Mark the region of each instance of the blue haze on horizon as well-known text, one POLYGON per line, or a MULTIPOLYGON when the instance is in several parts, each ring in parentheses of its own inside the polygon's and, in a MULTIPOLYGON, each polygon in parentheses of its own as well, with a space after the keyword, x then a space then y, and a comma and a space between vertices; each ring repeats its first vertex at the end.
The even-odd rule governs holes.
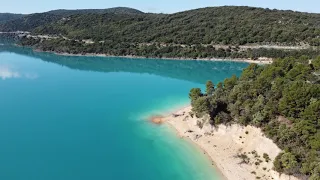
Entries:
POLYGON ((106 0, 92 0, 88 1, 80 0, 67 0, 69 1, 61 0, 50 1, 36 0, 12 0, 8 1, 6 0, 2 0, 0 8, 0 12, 21 13, 27 14, 30 13, 43 12, 56 9, 96 9, 116 7, 129 7, 133 8, 138 9, 144 12, 163 13, 173 13, 181 11, 205 7, 214 6, 234 5, 241 6, 245 6, 262 7, 264 8, 290 10, 308 12, 316 13, 320 13, 320 1, 316 0, 303 0, 305 1, 298 0, 294 1, 288 0, 270 0, 266 1, 248 0, 241 1, 237 0, 167 0, 156 1, 144 0, 118 0, 114 1, 106 0))

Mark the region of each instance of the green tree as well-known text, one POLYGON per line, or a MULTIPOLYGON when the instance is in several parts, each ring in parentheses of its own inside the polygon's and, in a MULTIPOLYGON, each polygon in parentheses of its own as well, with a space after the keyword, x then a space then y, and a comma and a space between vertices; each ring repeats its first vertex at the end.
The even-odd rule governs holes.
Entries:
POLYGON ((196 115, 197 117, 201 117, 205 115, 205 114, 209 114, 211 109, 210 106, 210 104, 207 98, 208 97, 202 96, 204 97, 200 97, 193 101, 192 106, 192 110, 196 115))
POLYGON ((315 166, 313 170, 312 169, 312 173, 309 179, 310 180, 320 180, 320 163, 313 165, 315 166))
POLYGON ((279 104, 279 109, 285 116, 298 118, 300 113, 302 113, 307 106, 309 105, 312 94, 311 93, 311 85, 305 82, 301 81, 294 81, 286 86, 283 92, 283 97, 280 99, 279 104))
POLYGON ((312 60, 312 64, 315 70, 320 70, 320 57, 319 55, 316 59, 312 60))
POLYGON ((190 90, 189 97, 191 99, 191 103, 192 102, 203 96, 203 95, 200 88, 194 88, 190 90))
POLYGON ((213 95, 215 89, 214 88, 214 83, 213 85, 212 81, 207 81, 206 86, 206 94, 210 96, 213 95))
POLYGON ((242 80, 252 80, 256 78, 256 72, 258 68, 258 65, 256 64, 250 64, 248 68, 244 69, 240 78, 242 80))
POLYGON ((296 172, 297 172, 298 164, 297 160, 295 156, 289 152, 284 153, 281 157, 281 164, 285 172, 290 173, 288 174, 292 174, 296 172))
POLYGON ((230 90, 237 84, 237 78, 234 74, 231 78, 226 78, 224 81, 224 88, 229 91, 230 90))

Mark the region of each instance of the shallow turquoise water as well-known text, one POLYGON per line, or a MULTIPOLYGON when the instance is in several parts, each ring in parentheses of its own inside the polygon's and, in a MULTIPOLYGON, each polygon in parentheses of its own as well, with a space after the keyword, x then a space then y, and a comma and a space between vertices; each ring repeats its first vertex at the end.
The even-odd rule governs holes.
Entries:
POLYGON ((46 53, 34 53, 28 49, 0 46, 0 180, 82 180, 92 179, 151 180, 206 180, 219 178, 209 160, 194 146, 187 142, 176 137, 174 131, 166 126, 155 126, 144 119, 153 114, 161 114, 188 103, 188 92, 193 87, 203 87, 206 80, 211 79, 216 83, 234 74, 239 75, 241 70, 248 65, 244 63, 224 62, 183 61, 112 58, 84 57, 68 57, 58 56, 46 53))

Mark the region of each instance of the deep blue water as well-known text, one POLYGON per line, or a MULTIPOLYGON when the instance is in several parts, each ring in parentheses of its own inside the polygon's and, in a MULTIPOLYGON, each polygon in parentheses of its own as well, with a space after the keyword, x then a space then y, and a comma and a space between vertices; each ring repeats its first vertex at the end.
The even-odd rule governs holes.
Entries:
POLYGON ((234 74, 239 75, 247 63, 223 62, 186 61, 90 57, 71 57, 59 56, 47 53, 36 53, 28 49, 5 46, 0 46, 0 180, 86 180, 90 179, 152 180, 200 180, 219 179, 218 175, 208 159, 193 145, 175 136, 175 132, 165 125, 157 126, 150 123, 145 118, 151 115, 164 113, 188 103, 188 91, 194 87, 204 87, 204 83, 209 79, 216 83, 234 74))

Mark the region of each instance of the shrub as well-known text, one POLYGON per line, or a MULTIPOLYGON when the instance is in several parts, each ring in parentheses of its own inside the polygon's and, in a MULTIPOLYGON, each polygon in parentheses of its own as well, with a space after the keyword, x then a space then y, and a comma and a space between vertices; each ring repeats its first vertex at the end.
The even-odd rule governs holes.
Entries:
POLYGON ((268 162, 271 160, 268 154, 264 153, 263 152, 263 157, 267 163, 268 162))

